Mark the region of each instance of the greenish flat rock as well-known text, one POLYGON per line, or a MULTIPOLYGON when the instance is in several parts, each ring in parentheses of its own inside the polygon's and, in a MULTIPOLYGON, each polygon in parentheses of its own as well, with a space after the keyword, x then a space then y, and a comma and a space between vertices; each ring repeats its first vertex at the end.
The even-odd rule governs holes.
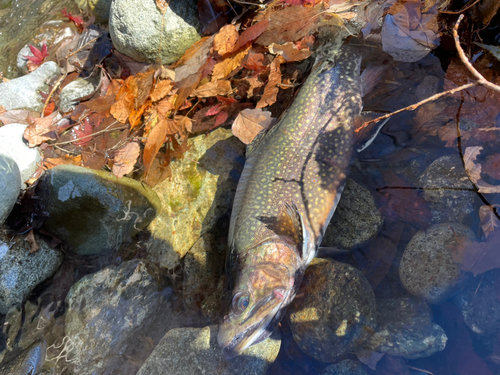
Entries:
POLYGON ((81 255, 91 255, 111 252, 119 248, 123 241, 136 234, 139 230, 143 229, 154 219, 161 209, 160 201, 156 193, 146 186, 135 180, 124 177, 119 179, 110 173, 86 168, 68 165, 61 165, 47 171, 42 175, 36 187, 36 194, 41 209, 47 216, 42 227, 66 243, 71 250, 81 255))

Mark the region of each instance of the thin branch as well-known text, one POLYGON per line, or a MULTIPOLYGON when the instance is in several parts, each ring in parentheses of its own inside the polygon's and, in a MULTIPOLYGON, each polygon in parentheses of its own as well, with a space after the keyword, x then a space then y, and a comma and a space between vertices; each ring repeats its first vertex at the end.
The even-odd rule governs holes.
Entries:
POLYGON ((475 82, 467 84, 450 90, 436 94, 426 99, 414 104, 398 110, 379 117, 369 121, 363 123, 361 127, 355 130, 355 132, 358 132, 365 128, 370 124, 375 123, 393 116, 399 113, 410 110, 414 110, 426 103, 436 100, 442 97, 447 95, 451 95, 457 92, 476 86, 480 84, 480 82, 475 82))
POLYGON ((453 34, 456 46, 459 56, 461 60, 470 72, 477 78, 479 83, 491 89, 500 93, 500 86, 494 84, 485 79, 472 65, 469 61, 461 47, 459 38, 458 33, 458 28, 465 15, 461 14, 458 19, 453 29, 453 34))
POLYGON ((76 50, 66 56, 64 59, 68 59, 68 58, 73 56, 74 55, 75 55, 88 45, 95 41, 101 37, 101 35, 100 35, 97 37, 92 39, 86 43, 84 44, 76 50))
POLYGON ((67 73, 66 73, 60 77, 53 87, 48 96, 46 100, 43 108, 41 112, 41 118, 45 117, 44 116, 44 113, 52 96, 62 82, 63 82, 67 75, 67 73))
POLYGON ((69 144, 78 141, 109 131, 121 130, 126 128, 129 126, 128 125, 112 129, 108 129, 112 126, 118 122, 119 121, 115 121, 115 122, 109 125, 109 126, 102 130, 85 136, 68 141, 63 142, 59 142, 51 144, 49 145, 60 145, 69 144))
POLYGON ((440 11, 440 13, 449 14, 459 14, 469 9, 475 5, 482 0, 476 0, 471 4, 467 6, 459 11, 440 11))

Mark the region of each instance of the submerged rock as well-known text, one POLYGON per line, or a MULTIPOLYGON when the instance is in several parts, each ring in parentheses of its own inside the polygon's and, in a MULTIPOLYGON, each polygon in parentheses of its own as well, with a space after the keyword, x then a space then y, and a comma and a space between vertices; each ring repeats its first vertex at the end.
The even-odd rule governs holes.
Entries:
POLYGON ((116 267, 108 267, 97 273, 85 276, 71 288, 66 298, 67 308, 65 320, 66 345, 72 349, 67 358, 77 374, 86 375, 110 373, 112 369, 120 368, 120 373, 133 373, 134 363, 123 364, 123 358, 129 356, 139 359, 141 355, 135 352, 143 350, 138 341, 139 334, 145 337, 152 335, 151 330, 158 330, 153 324, 157 318, 172 320, 172 312, 165 297, 161 292, 155 276, 148 271, 148 264, 142 261, 127 261, 116 267))
POLYGON ((85 79, 81 78, 77 78, 64 87, 61 91, 59 96, 60 100, 59 110, 62 112, 68 112, 74 109, 77 103, 75 100, 90 94, 95 90, 94 85, 89 81, 85 79))
POLYGON ((36 111, 41 111, 44 105, 39 91, 47 91, 48 87, 46 81, 60 71, 58 66, 54 61, 50 61, 43 64, 30 74, 17 78, 11 80, 7 82, 0 83, 0 105, 4 106, 6 110, 19 109, 24 109, 36 111))
POLYGON ((17 164, 21 173, 22 186, 25 187, 24 182, 31 178, 41 160, 40 153, 37 148, 30 148, 24 140, 24 133, 27 127, 25 124, 17 124, 13 123, 0 127, 0 154, 9 155, 17 164))
POLYGON ((109 19, 110 34, 115 48, 120 52, 140 62, 151 63, 160 62, 164 64, 169 64, 179 59, 189 47, 200 39, 198 32, 199 26, 196 1, 192 0, 180 0, 169 3, 164 15, 158 8, 155 1, 131 0, 114 0, 111 4, 109 19))
POLYGON ((2 225, 10 213, 19 195, 21 188, 21 175, 18 167, 15 161, 9 156, 0 154, 0 192, 1 190, 0 199, 0 225, 2 225))
POLYGON ((475 203, 478 199, 471 182, 463 166, 461 158, 458 154, 454 154, 441 157, 434 161, 425 171, 420 177, 418 183, 424 190, 423 198, 429 203, 431 210, 433 223, 445 223, 452 222, 463 223, 465 216, 476 210, 475 203))
MULTIPOLYGON (((244 160, 243 156, 245 147, 229 130, 220 128, 209 134, 199 136, 189 139, 188 143, 190 147, 182 159, 171 163, 171 177, 155 186, 153 190, 159 194, 163 209, 160 215, 153 221, 149 227, 152 237, 148 245, 149 259, 165 268, 174 269, 202 234, 216 230, 216 225, 221 218, 229 215, 240 174, 243 167, 244 160)), ((227 235, 227 228, 225 233, 220 235, 227 235)))
POLYGON ((417 232, 407 245, 400 263, 399 273, 403 286, 412 294, 433 303, 437 303, 449 296, 457 283, 461 274, 460 265, 454 261, 452 253, 460 251, 465 245, 468 240, 474 240, 475 236, 471 229, 460 224, 445 223, 435 225, 424 231, 417 232))
POLYGON ((110 9, 112 0, 74 0, 80 9, 86 13, 91 14, 95 17, 96 23, 107 23, 109 18, 110 9))
POLYGON ((60 252, 50 248, 39 236, 35 235, 35 239, 41 248, 30 254, 30 245, 25 239, 26 236, 19 236, 11 240, 12 236, 8 235, 4 232, 0 232, 0 314, 6 314, 12 306, 20 306, 28 295, 36 286, 54 273, 61 263, 63 257, 60 252))
POLYGON ((314 259, 306 271, 298 293, 296 297, 291 304, 287 314, 294 339, 303 352, 322 362, 334 362, 338 357, 363 343, 376 326, 376 307, 374 294, 369 283, 361 273, 350 265, 327 259, 314 259))
POLYGON ((366 375, 366 372, 360 362, 352 360, 345 360, 338 363, 329 366, 324 370, 323 375, 366 375))
POLYGON ((357 246, 361 246, 377 234, 383 223, 383 219, 378 209, 375 204, 374 199, 368 190, 362 187, 351 179, 347 179, 346 185, 342 194, 335 212, 326 230, 322 245, 326 247, 339 247, 345 249, 351 249, 357 246))
POLYGON ((210 297, 217 293, 222 297, 222 284, 219 282, 221 278, 225 257, 223 252, 218 249, 214 236, 210 234, 204 234, 193 246, 188 252, 184 259, 184 274, 182 288, 182 292, 185 306, 189 310, 201 310, 203 315, 207 317, 214 322, 220 317, 220 309, 221 297, 216 299, 214 309, 211 309, 211 301, 210 297))
POLYGON ((81 255, 87 255, 112 252, 116 249, 126 240, 148 225, 160 210, 160 202, 156 193, 140 182, 124 177, 119 179, 110 173, 86 168, 68 165, 61 165, 46 171, 40 178, 36 187, 35 195, 43 212, 47 214, 43 227, 55 236, 66 243, 70 249, 81 255))
POLYGON ((45 361, 46 344, 42 341, 36 343, 30 348, 24 351, 14 359, 8 363, 3 365, 0 369, 0 375, 11 375, 16 374, 22 375, 39 374, 42 367, 45 361))
POLYGON ((378 325, 373 336, 363 346, 371 350, 395 356, 401 356, 408 359, 413 359, 431 356, 432 354, 445 349, 447 338, 446 334, 440 326, 432 322, 432 314, 430 309, 425 302, 416 300, 409 298, 403 298, 399 299, 391 299, 377 300, 377 321, 378 325))
POLYGON ((217 343, 218 326, 213 325, 202 328, 181 328, 170 330, 162 339, 148 359, 142 366, 137 375, 160 375, 168 373, 170 375, 201 374, 214 374, 221 375, 244 374, 252 375, 265 374, 267 369, 277 357, 281 343, 279 331, 274 332, 268 339, 245 350, 236 358, 229 360, 225 359, 220 348, 217 343))

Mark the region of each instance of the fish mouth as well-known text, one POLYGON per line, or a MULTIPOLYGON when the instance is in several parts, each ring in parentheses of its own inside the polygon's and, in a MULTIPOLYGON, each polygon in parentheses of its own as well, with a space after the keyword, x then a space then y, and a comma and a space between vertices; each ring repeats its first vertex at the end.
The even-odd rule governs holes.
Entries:
MULTIPOLYGON (((249 326, 242 331, 236 334, 229 341, 228 339, 233 332, 231 328, 231 323, 219 325, 218 342, 226 359, 230 359, 235 357, 240 354, 243 350, 268 338, 272 333, 286 310, 281 308, 284 307, 284 302, 286 301, 290 291, 288 291, 284 294, 284 298, 278 303, 266 314, 264 318, 249 326)), ((274 293, 263 299, 266 301, 260 304, 259 308, 272 301, 274 293)), ((253 310, 243 322, 239 323, 240 326, 247 322, 251 316, 255 314, 253 310)))

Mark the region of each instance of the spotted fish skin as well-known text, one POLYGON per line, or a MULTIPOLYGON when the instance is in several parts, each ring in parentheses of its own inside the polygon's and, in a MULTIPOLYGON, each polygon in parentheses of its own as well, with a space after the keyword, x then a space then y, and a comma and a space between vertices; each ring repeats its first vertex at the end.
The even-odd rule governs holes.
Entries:
POLYGON ((353 132, 355 116, 360 113, 362 106, 359 74, 361 57, 352 47, 343 47, 334 59, 318 64, 303 85, 290 108, 278 124, 271 129, 249 154, 236 192, 229 231, 229 249, 226 266, 232 298, 232 303, 219 331, 219 344, 228 358, 236 355, 245 348, 268 337, 281 318, 296 292, 306 267, 314 257, 343 190, 353 150, 353 132), (299 219, 294 220, 294 212, 290 213, 290 207, 295 210, 299 219))

